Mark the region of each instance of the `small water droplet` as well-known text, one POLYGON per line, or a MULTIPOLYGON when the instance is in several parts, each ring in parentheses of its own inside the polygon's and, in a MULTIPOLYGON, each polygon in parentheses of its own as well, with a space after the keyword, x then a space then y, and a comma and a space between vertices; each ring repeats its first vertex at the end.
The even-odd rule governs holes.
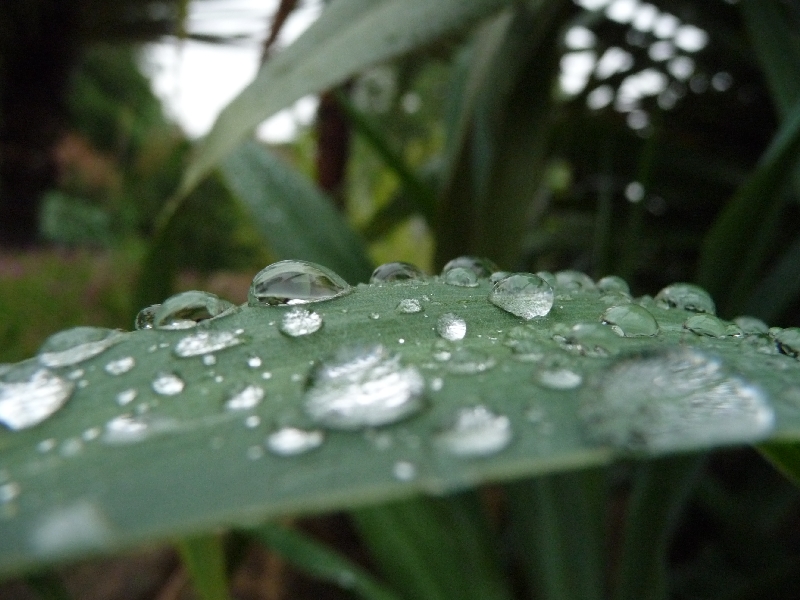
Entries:
POLYGON ((290 337, 299 337, 311 334, 316 332, 323 326, 323 319, 318 313, 301 308, 294 308, 284 313, 279 328, 282 333, 290 337))
POLYGON ((156 311, 160 308, 161 304, 154 304, 140 310, 136 316, 134 326, 136 330, 141 330, 152 329, 154 325, 153 326, 156 311))
POLYGON ((352 288, 337 274, 330 269, 314 263, 295 260, 284 260, 272 264, 261 271, 254 277, 248 296, 248 304, 252 306, 273 305, 293 305, 324 301, 339 297, 351 292, 352 288))
POLYGON ((43 422, 57 411, 69 400, 74 388, 73 383, 40 366, 34 359, 6 367, 0 378, 0 421, 10 429, 17 430, 28 428, 43 422))
POLYGON ((123 339, 124 335, 120 331, 96 327, 75 327, 55 334, 47 338, 38 351, 39 362, 48 367, 60 367, 73 365, 82 362, 99 354, 123 339))
POLYGON ((446 313, 439 318, 436 325, 436 332, 443 338, 450 341, 456 341, 464 338, 467 330, 467 325, 464 319, 452 313, 446 313))
POLYGON ((406 482, 414 480, 417 474, 417 469, 415 464, 408 461, 402 461, 402 460, 394 463, 392 470, 394 478, 400 481, 406 482))
POLYGON ((419 300, 415 299, 406 298, 399 301, 396 307, 397 312, 404 314, 411 314, 421 312, 422 308, 419 300))
POLYGON ((39 442, 37 445, 37 450, 41 453, 46 453, 51 451, 55 448, 57 444, 57 440, 54 438, 49 438, 39 442))
POLYGON ((450 270, 443 272, 443 279, 446 284, 459 287, 478 287, 478 276, 471 270, 461 267, 457 267, 450 270))
POLYGON ((789 327, 776 332, 773 336, 781 353, 797 358, 800 356, 800 328, 794 327, 789 327))
POLYGON ((550 311, 553 305, 554 295, 552 287, 545 281, 536 275, 525 273, 517 273, 495 283, 489 295, 489 302, 512 314, 528 320, 538 317, 546 316, 550 311))
POLYGON ((245 426, 248 428, 253 429, 257 427, 261 424, 261 418, 257 415, 249 415, 245 420, 245 426))
POLYGON ((553 340, 557 342, 561 348, 571 353, 594 358, 601 358, 609 356, 617 352, 619 345, 618 336, 607 327, 598 323, 578 323, 570 328, 562 324, 558 324, 553 327, 553 340))
POLYGON ((83 443, 80 438, 68 438, 62 442, 59 452, 63 457, 68 458, 73 457, 79 454, 83 451, 83 443))
POLYGON ((444 384, 443 380, 441 377, 437 377, 432 379, 429 386, 432 391, 439 391, 443 388, 443 384, 444 384))
POLYGON ((760 334, 767 334, 769 330, 769 326, 760 319, 749 316, 740 316, 734 319, 734 323, 741 329, 743 333, 747 335, 760 334))
POLYGON ((183 390, 185 386, 185 382, 177 375, 174 373, 163 372, 158 374, 151 384, 153 390, 160 395, 166 395, 168 396, 180 394, 183 390))
POLYGON ((177 356, 182 358, 198 356, 208 354, 240 344, 242 341, 234 331, 200 331, 186 336, 177 342, 173 349, 173 353, 177 356))
POLYGON ((83 377, 85 373, 86 372, 82 369, 76 369, 72 371, 67 375, 67 379, 73 380, 77 380, 83 377))
POLYGON ((648 310, 641 306, 634 304, 625 304, 623 305, 613 306, 604 311, 601 316, 601 322, 611 325, 612 330, 618 335, 626 337, 648 337, 655 336, 659 331, 659 327, 656 320, 648 310))
POLYGON ((268 371, 266 371, 261 374, 262 379, 268 380, 272 378, 272 373, 268 371))
POLYGON ((597 288, 593 280, 587 274, 574 270, 563 270, 555 273, 556 282, 556 286, 561 289, 567 291, 595 291, 597 288))
POLYGON ((134 388, 130 388, 119 392, 116 396, 116 401, 118 405, 123 406, 129 404, 137 397, 138 391, 134 388))
POLYGON ((407 417, 421 408, 425 383, 423 377, 415 367, 402 365, 399 356, 392 354, 382 344, 369 347, 344 347, 334 355, 316 363, 310 371, 307 382, 304 403, 306 411, 315 421, 325 426, 340 429, 351 429, 388 424, 407 417))
POLYGON ((390 262, 377 267, 373 272, 370 279, 370 283, 376 283, 393 282, 413 280, 424 279, 425 275, 419 268, 412 264, 403 262, 390 262))
POLYGON ((104 370, 111 375, 116 376, 126 373, 135 367, 135 359, 131 356, 126 356, 111 361, 105 365, 104 370))
POLYGON ((606 293, 617 292, 625 294, 630 294, 630 289, 626 281, 619 276, 609 275, 598 280, 596 286, 601 292, 606 293))
POLYGON ((248 448, 246 455, 249 460, 257 460, 263 457, 265 451, 260 447, 262 446, 254 445, 248 448))
POLYGON ((493 455, 508 446, 512 438, 512 432, 510 420, 505 415, 497 415, 485 406, 480 405, 463 409, 458 412, 452 425, 438 433, 435 438, 435 443, 450 454, 462 457, 475 457, 493 455))
POLYGON ((442 276, 446 276, 447 273, 455 269, 465 269, 473 272, 477 278, 489 278, 493 272, 500 271, 496 264, 489 259, 471 256, 461 256, 450 261, 442 268, 442 276))
POLYGON ((234 308, 233 304, 208 292, 192 290, 173 295, 156 308, 151 322, 155 328, 166 329, 184 329, 194 327, 199 322, 221 316, 234 308))
POLYGON ((272 433, 267 437, 266 444, 268 449, 273 453, 282 456, 293 456, 305 453, 322 445, 325 436, 321 430, 305 430, 293 427, 284 427, 272 433))
POLYGON ((558 390, 565 390, 574 389, 580 386, 583 382, 583 378, 581 374, 567 367, 554 367, 539 372, 537 376, 538 381, 545 387, 558 390))
POLYGON ((485 352, 475 349, 463 347, 458 347, 453 350, 449 359, 446 364, 448 371, 457 374, 478 374, 492 369, 496 364, 496 360, 485 352))
POLYGON ((208 366, 212 366, 216 364, 217 362, 216 356, 213 354, 207 354, 202 357, 202 361, 204 365, 208 366))
POLYGON ((373 320, 377 320, 380 319, 380 314, 375 312, 369 314, 369 318, 373 320))
POLYGON ((713 337, 724 337, 726 334, 726 324, 715 316, 710 314, 703 313, 691 316, 684 322, 683 327, 698 335, 713 337))
POLYGON ((699 313, 716 314, 715 305, 710 295, 702 287, 687 283, 675 283, 664 288, 656 295, 655 300, 658 305, 663 308, 677 308, 699 313))
POLYGON ((586 390, 586 398, 582 413, 590 439, 628 450, 659 453, 729 444, 748 443, 763 438, 771 431, 774 423, 774 413, 763 390, 739 376, 730 373, 719 359, 690 348, 675 348, 667 351, 648 353, 622 359, 602 374, 597 383, 586 390))
POLYGON ((83 440, 87 442, 92 441, 96 439, 100 436, 101 429, 97 427, 93 427, 85 430, 82 435, 83 440))
POLYGON ((247 360, 247 365, 251 368, 258 368, 262 366, 262 360, 260 357, 256 356, 250 356, 247 360))
POLYGON ((0 504, 6 504, 16 499, 21 494, 21 486, 15 482, 8 482, 0 485, 0 504))
POLYGON ((231 394, 225 403, 225 407, 229 410, 248 410, 258 405, 265 395, 264 389, 256 385, 250 384, 238 389, 231 394))

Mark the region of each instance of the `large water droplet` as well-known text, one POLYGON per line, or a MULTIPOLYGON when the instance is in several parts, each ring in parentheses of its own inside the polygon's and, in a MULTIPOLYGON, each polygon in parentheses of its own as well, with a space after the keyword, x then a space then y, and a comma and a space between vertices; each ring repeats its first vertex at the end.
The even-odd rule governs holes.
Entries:
POLYGON ((396 308, 397 312, 404 314, 411 314, 421 312, 422 308, 419 300, 415 299, 401 299, 396 308))
POLYGON ((527 273, 517 273, 495 283, 488 297, 493 304, 510 313, 528 320, 538 317, 545 316, 550 312, 554 301, 554 293, 552 287, 539 276, 527 273))
POLYGON ((134 368, 136 363, 134 358, 131 356, 126 356, 110 361, 105 365, 104 370, 111 375, 116 376, 126 373, 134 368))
POLYGON ((778 346, 778 348, 782 353, 796 358, 800 356, 800 328, 794 327, 789 327, 776 332, 774 338, 778 346))
POLYGON ((683 327, 697 334, 712 337, 724 337, 726 334, 726 324, 715 316, 703 313, 691 316, 684 322, 683 327))
POLYGON ((349 293, 353 289, 338 274, 327 268, 314 263, 296 260, 284 260, 272 264, 261 271, 254 277, 248 296, 249 306, 274 305, 296 305, 329 300, 349 293))
POLYGON ((444 272, 443 273, 442 278, 446 284, 459 287, 478 287, 478 276, 471 270, 461 267, 457 267, 444 272))
POLYGON ((124 334, 119 331, 96 327, 75 327, 55 334, 47 338, 38 351, 39 362, 49 367, 61 367, 80 363, 101 353, 124 338, 124 334))
POLYGON ((172 296, 164 301, 155 311, 152 322, 154 327, 164 329, 183 329, 192 327, 202 321, 217 317, 234 308, 233 304, 208 292, 200 291, 186 291, 172 296))
POLYGON ((382 344, 370 347, 344 347, 334 355, 315 364, 309 374, 305 394, 305 409, 312 419, 325 426, 340 429, 354 429, 392 423, 408 416, 420 409, 425 385, 423 377, 415 367, 402 365, 398 356, 391 354, 382 344))
POLYGON ((170 396, 180 394, 183 390, 185 386, 185 382, 177 375, 173 373, 162 372, 157 375, 151 384, 153 390, 160 395, 170 396))
POLYGON ((248 410, 253 408, 259 404, 265 395, 264 389, 256 385, 250 384, 234 391, 225 402, 226 409, 231 410, 248 410))
POLYGON ((234 331, 201 331, 186 336, 177 342, 173 349, 175 355, 182 358, 204 355, 237 345, 242 341, 234 331))
POLYGON ((765 394, 759 387, 726 370, 719 359, 690 348, 677 348, 666 351, 623 359, 602 375, 597 387, 589 391, 582 412, 589 435, 595 441, 611 444, 622 449, 658 453, 756 441, 770 433, 774 423, 774 414, 765 394))
POLYGON ((450 341, 456 341, 464 338, 467 330, 467 325, 464 319, 452 313, 446 313, 439 318, 436 325, 437 333, 443 338, 450 341))
POLYGON ((601 316, 602 322, 611 325, 612 330, 620 336, 629 337, 655 336, 659 331, 657 322, 651 313, 647 309, 635 304, 625 304, 608 308, 601 316))
POLYGON ((478 278, 489 278, 491 274, 499 270, 496 264, 489 259, 471 256, 461 256, 450 261, 443 267, 442 276, 446 276, 451 270, 462 268, 470 271, 478 278))
POLYGON ((60 377, 49 370, 40 366, 33 359, 8 367, 0 377, 0 422, 13 430, 19 430, 34 426, 44 421, 65 404, 70 397, 74 388, 74 383, 60 377))
POLYGON ((712 298, 703 288, 689 283, 675 283, 664 288, 656 295, 655 300, 660 307, 665 308, 677 308, 702 313, 715 314, 715 306, 712 298))
POLYGON ((480 405, 463 409, 458 412, 452 425, 438 433, 435 438, 435 443, 451 454, 462 457, 476 457, 494 454, 507 447, 512 438, 512 432, 510 420, 505 415, 497 415, 485 406, 480 405))
POLYGON ((597 288, 593 280, 586 274, 576 270, 563 270, 555 273, 557 287, 566 291, 595 291, 597 288))
POLYGON ((298 337, 311 334, 319 330, 323 324, 323 319, 318 313, 301 308, 294 308, 284 313, 279 328, 282 333, 291 337, 298 337))
POLYGON ((747 335, 760 334, 767 334, 769 330, 768 325, 760 319, 749 316, 740 316, 734 319, 734 323, 741 329, 743 333, 747 335))
POLYGON ((596 285, 599 290, 604 293, 610 293, 614 292, 626 294, 630 294, 630 289, 626 281, 619 276, 609 275, 598 280, 596 285))
POLYGON ((282 456, 293 456, 305 453, 322 445, 324 438, 323 432, 319 430, 305 430, 293 427, 284 427, 272 433, 267 437, 266 444, 268 449, 273 453, 282 456))
POLYGON ((424 279, 425 275, 419 268, 412 264, 404 262, 390 262, 377 267, 373 272, 370 279, 370 283, 394 282, 411 280, 424 279))

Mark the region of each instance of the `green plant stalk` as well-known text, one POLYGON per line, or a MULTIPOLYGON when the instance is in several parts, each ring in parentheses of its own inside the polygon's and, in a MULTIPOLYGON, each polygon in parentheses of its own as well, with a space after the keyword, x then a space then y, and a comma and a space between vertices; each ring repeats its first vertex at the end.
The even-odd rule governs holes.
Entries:
POLYGON ((54 573, 47 572, 27 576, 25 580, 28 586, 35 591, 40 600, 72 600, 72 597, 59 577, 54 573))
POLYGON ((666 554, 670 537, 676 521, 704 459, 695 455, 689 455, 651 461, 637 465, 625 521, 623 545, 614 587, 614 600, 666 600, 669 596, 667 576, 666 554))
POLYGON ((222 536, 214 534, 208 534, 181 540, 176 544, 183 563, 190 576, 196 591, 202 600, 230 600, 226 571, 226 558, 222 536))
POLYGON ((353 592, 364 600, 400 600, 399 596, 361 567, 335 551, 299 532, 283 526, 270 523, 249 532, 254 537, 300 571, 320 580, 326 581, 353 592))
POLYGON ((605 478, 606 470, 601 468, 539 477, 507 485, 508 506, 512 529, 535 598, 541 597, 550 600, 602 600, 605 596, 605 573, 603 535, 605 501, 607 497, 605 478))

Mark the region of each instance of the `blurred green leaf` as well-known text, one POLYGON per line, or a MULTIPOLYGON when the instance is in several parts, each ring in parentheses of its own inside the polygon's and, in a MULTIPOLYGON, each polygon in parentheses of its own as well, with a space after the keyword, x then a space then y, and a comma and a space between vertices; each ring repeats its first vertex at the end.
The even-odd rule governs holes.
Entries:
POLYGON ((216 534, 205 535, 187 538, 180 541, 178 547, 181 558, 190 576, 194 588, 201 600, 229 600, 226 570, 226 562, 223 539, 216 534))

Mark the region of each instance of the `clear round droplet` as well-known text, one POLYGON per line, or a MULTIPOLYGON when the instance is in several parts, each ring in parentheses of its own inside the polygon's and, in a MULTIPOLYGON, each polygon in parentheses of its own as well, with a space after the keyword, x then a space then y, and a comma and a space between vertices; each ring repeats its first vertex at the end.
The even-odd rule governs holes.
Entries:
POLYGON ((151 385, 152 389, 158 394, 168 396, 177 395, 181 393, 185 387, 185 383, 177 374, 173 373, 164 372, 158 374, 152 382, 151 385))
POLYGON ((467 330, 467 325, 464 319, 452 313, 446 313, 439 318, 436 325, 436 331, 441 337, 449 341, 456 341, 464 338, 467 330))
POLYGON ((471 256, 461 256, 450 261, 442 268, 442 276, 446 277, 447 273, 455 269, 465 269, 470 271, 478 278, 489 278, 491 274, 499 270, 496 264, 489 259, 471 256))
POLYGON ((161 304, 154 304, 140 310, 136 316, 134 326, 136 330, 141 330, 152 329, 154 326, 154 320, 156 311, 160 308, 161 304))
POLYGON ((382 344, 369 347, 344 347, 332 356, 318 362, 312 367, 307 380, 304 402, 305 410, 314 421, 324 426, 339 429, 355 429, 392 423, 411 415, 422 407, 422 398, 425 386, 424 378, 415 367, 402 365, 399 356, 390 353, 382 344))
POLYGON ((750 443, 763 438, 773 429, 775 417, 766 394, 761 388, 726 369, 720 359, 690 348, 680 348, 623 358, 602 374, 596 384, 587 389, 586 398, 581 414, 591 441, 610 444, 624 450, 657 454, 730 444, 750 443))
POLYGON ((425 275, 419 268, 412 264, 404 262, 390 262, 377 267, 373 272, 370 279, 370 283, 374 283, 395 282, 413 280, 424 279, 425 275))
POLYGON ((703 313, 691 316, 684 322, 683 327, 691 331, 696 334, 711 337, 725 337, 727 330, 726 324, 715 316, 710 314, 703 313))
POLYGON ((284 260, 272 264, 261 271, 254 277, 248 296, 248 304, 252 306, 275 305, 298 305, 329 300, 350 293, 352 289, 338 274, 327 268, 311 262, 292 260, 284 260))
POLYGON ((118 405, 123 406, 130 404, 137 396, 139 391, 134 388, 130 388, 120 392, 116 395, 115 399, 118 405))
POLYGON ((231 393, 225 403, 225 408, 234 411, 251 409, 258 405, 264 397, 265 393, 263 388, 253 384, 249 384, 238 389, 231 393))
POLYGON ((258 368, 262 366, 262 359, 258 356, 252 356, 248 357, 247 362, 248 367, 253 368, 258 368))
POLYGON ((442 277, 445 284, 460 287, 478 287, 478 277, 472 270, 461 267, 457 267, 443 273, 442 277))
POLYGON ((293 456, 305 453, 321 446, 324 440, 324 433, 320 430, 306 430, 293 427, 284 427, 275 431, 268 436, 266 440, 266 446, 273 453, 280 456, 293 456))
POLYGON ((539 276, 527 273, 517 273, 495 283, 489 295, 489 302, 514 315, 528 320, 538 317, 546 316, 551 310, 554 300, 553 288, 539 276))
POLYGON ((200 322, 217 317, 234 308, 233 304, 208 292, 194 290, 179 293, 165 300, 155 311, 152 322, 154 328, 167 329, 184 329, 192 327, 200 322))
POLYGON ((567 291, 595 291, 597 287, 593 280, 586 274, 576 270, 563 270, 555 273, 556 284, 559 289, 567 291))
POLYGON ((655 300, 658 306, 665 308, 677 308, 699 313, 716 314, 715 305, 710 295, 702 287, 687 283, 675 283, 664 288, 656 295, 655 300))
POLYGON ((655 336, 659 331, 659 327, 656 320, 648 310, 641 306, 634 304, 622 304, 624 305, 613 306, 604 311, 601 316, 601 322, 611 325, 612 330, 620 336, 629 337, 648 337, 655 336))
POLYGON ((215 352, 238 345, 243 341, 235 331, 211 331, 205 330, 187 335, 176 343, 173 349, 173 353, 177 356, 182 358, 199 356, 215 352))
POLYGON ((128 372, 134 368, 136 363, 135 359, 131 356, 126 356, 110 361, 104 366, 104 370, 110 375, 117 376, 128 372))
POLYGON ((56 412, 69 400, 74 388, 74 383, 59 376, 38 364, 33 359, 7 367, 0 377, 0 422, 10 429, 15 430, 25 429, 40 424, 56 412))
POLYGON ((100 354, 123 339, 124 334, 118 331, 99 327, 75 327, 55 334, 47 338, 38 351, 39 362, 48 367, 60 367, 73 365, 82 362, 100 354))
POLYGON ((473 407, 463 408, 458 412, 452 425, 438 433, 435 438, 436 445, 451 454, 461 457, 476 457, 492 455, 502 450, 508 446, 512 438, 512 430, 510 420, 505 416, 496 414, 485 406, 479 405, 473 407))
POLYGON ((399 301, 396 307, 396 311, 402 314, 410 314, 417 313, 422 311, 421 302, 417 299, 407 298, 399 301))
POLYGON ((323 319, 318 313, 301 308, 294 308, 284 313, 279 326, 279 330, 284 334, 290 337, 299 337, 311 334, 316 332, 323 326, 323 319))
POLYGON ((596 286, 600 292, 607 293, 616 292, 626 294, 630 294, 630 289, 626 281, 618 276, 610 275, 604 277, 597 281, 596 286))
POLYGON ((743 333, 747 335, 762 334, 767 334, 769 330, 768 325, 760 319, 749 316, 739 316, 734 319, 734 323, 741 329, 743 333))

